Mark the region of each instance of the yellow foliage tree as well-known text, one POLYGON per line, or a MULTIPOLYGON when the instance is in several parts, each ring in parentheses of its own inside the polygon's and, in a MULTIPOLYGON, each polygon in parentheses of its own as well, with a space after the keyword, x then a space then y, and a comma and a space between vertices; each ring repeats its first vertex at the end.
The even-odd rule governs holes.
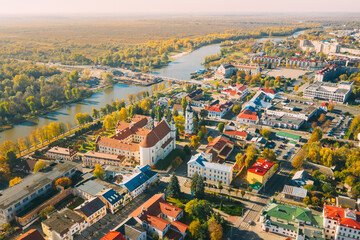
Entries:
POLYGON ((21 177, 16 177, 12 179, 9 181, 9 187, 11 187, 21 182, 22 178, 21 180, 21 177))
POLYGON ((46 166, 46 162, 42 160, 38 160, 40 161, 37 161, 34 167, 34 173, 36 173, 41 170, 45 168, 46 166))

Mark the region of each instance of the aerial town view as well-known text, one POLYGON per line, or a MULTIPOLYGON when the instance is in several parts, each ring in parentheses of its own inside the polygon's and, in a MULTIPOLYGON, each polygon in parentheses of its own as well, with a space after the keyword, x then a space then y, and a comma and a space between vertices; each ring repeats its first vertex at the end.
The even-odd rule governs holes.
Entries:
POLYGON ((238 0, 185 0, 176 2, 160 0, 102 0, 47 1, 43 0, 0 1, 0 239, 31 240, 239 240, 357 240, 360 236, 360 1, 306 0, 299 2, 276 0, 249 2, 238 0))

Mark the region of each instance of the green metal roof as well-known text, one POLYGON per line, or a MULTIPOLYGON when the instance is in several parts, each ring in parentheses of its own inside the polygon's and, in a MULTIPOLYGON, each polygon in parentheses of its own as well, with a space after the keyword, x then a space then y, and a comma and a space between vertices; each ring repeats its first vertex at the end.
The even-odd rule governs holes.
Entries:
POLYGON ((284 220, 290 222, 294 222, 297 220, 295 219, 303 221, 310 222, 311 222, 311 225, 322 227, 322 220, 321 216, 316 215, 312 214, 312 211, 308 209, 283 204, 275 203, 269 203, 264 209, 262 214, 267 216, 284 220))
POLYGON ((279 130, 276 134, 276 136, 283 137, 295 140, 300 140, 301 136, 294 134, 286 132, 280 131, 279 130))

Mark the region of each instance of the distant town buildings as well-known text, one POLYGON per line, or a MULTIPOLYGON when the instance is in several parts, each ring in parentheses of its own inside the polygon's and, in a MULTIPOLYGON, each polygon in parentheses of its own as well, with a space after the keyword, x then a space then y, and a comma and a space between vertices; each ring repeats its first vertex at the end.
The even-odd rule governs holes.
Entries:
POLYGON ((322 100, 331 101, 342 103, 346 102, 352 91, 353 87, 352 83, 348 82, 341 82, 337 84, 336 83, 322 82, 318 82, 318 81, 311 84, 304 89, 303 94, 305 98, 322 100))
POLYGON ((326 54, 333 53, 339 53, 341 49, 341 47, 340 43, 334 42, 333 43, 326 41, 318 41, 304 40, 300 40, 299 44, 300 48, 304 51, 314 51, 317 53, 322 53, 326 54))
POLYGON ((217 184, 219 181, 226 185, 230 185, 232 181, 233 175, 233 171, 232 167, 224 164, 215 163, 211 162, 212 158, 211 153, 200 153, 191 157, 188 163, 187 175, 191 178, 196 172, 203 177, 205 181, 217 184))
POLYGON ((228 63, 226 64, 221 64, 217 70, 216 74, 215 76, 219 78, 226 78, 234 74, 236 70, 237 71, 245 71, 246 74, 252 75, 256 75, 260 73, 260 68, 258 64, 250 64, 232 63, 228 63))

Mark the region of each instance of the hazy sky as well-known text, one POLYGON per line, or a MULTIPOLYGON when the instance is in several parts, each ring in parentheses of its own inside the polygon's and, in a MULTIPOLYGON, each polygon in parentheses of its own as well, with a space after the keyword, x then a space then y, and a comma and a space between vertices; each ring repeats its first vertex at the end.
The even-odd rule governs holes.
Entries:
POLYGON ((242 0, 0 0, 0 17, 6 15, 64 15, 77 13, 86 14, 105 14, 110 13, 112 14, 123 13, 127 14, 140 13, 154 14, 159 13, 177 13, 181 14, 186 13, 231 13, 254 12, 360 12, 360 0, 343 0, 341 1, 333 0, 242 0))

